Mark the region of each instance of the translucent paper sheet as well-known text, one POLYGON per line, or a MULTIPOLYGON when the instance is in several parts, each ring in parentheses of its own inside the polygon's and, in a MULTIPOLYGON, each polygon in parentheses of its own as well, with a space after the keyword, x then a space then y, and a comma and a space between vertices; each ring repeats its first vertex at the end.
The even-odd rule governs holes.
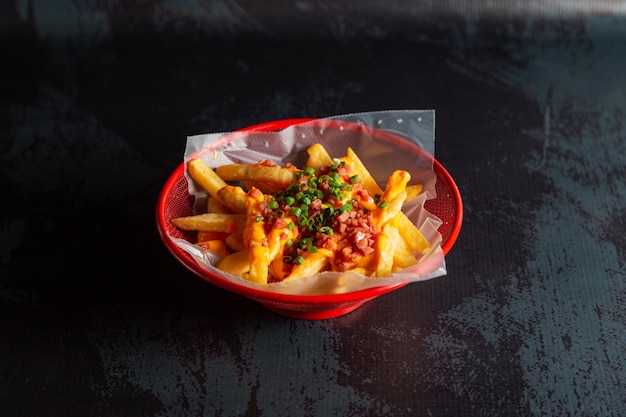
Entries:
MULTIPOLYGON (((211 167, 232 163, 255 163, 265 159, 273 161, 281 165, 290 162, 299 167, 304 167, 308 156, 305 150, 314 143, 321 143, 332 157, 344 157, 349 146, 355 151, 383 190, 389 176, 395 169, 402 169, 412 174, 410 184, 423 184, 423 190, 419 197, 404 205, 403 210, 429 241, 431 245, 430 251, 416 257, 420 261, 416 265, 383 278, 368 277, 354 273, 324 272, 297 280, 263 285, 251 282, 240 277, 227 274, 213 266, 220 260, 219 255, 207 252, 184 240, 170 237, 179 246, 193 256, 200 266, 209 273, 260 290, 286 294, 311 295, 343 293, 381 286, 432 279, 446 274, 445 260, 441 247, 441 237, 437 230, 442 221, 424 209, 424 201, 435 197, 436 174, 432 170, 435 140, 435 113, 431 110, 407 110, 349 114, 299 123, 278 131, 266 132, 238 132, 202 134, 188 137, 184 162, 200 157, 211 167)), ((194 213, 205 212, 207 195, 186 173, 189 184, 189 193, 195 197, 194 213)))

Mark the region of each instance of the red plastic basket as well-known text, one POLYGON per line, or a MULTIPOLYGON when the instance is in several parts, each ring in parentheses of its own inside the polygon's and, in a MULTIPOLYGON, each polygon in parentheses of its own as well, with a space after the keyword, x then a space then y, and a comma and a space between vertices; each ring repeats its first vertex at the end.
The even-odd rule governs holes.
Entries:
MULTIPOLYGON (((203 279, 217 286, 257 301, 276 313, 299 319, 325 319, 344 315, 356 309, 364 303, 381 295, 397 289, 408 283, 403 283, 372 288, 348 293, 321 295, 291 295, 257 290, 212 274, 198 266, 194 259, 170 240, 167 235, 193 241, 196 233, 181 231, 170 223, 172 218, 191 215, 195 197, 189 196, 184 164, 180 164, 169 177, 162 190, 157 203, 156 214, 157 228, 164 243, 173 256, 191 271, 203 279)), ((438 161, 433 159, 433 170, 437 177, 436 184, 436 198, 426 201, 425 208, 443 221, 438 230, 442 236, 442 250, 446 255, 455 243, 462 224, 463 208, 460 193, 452 177, 438 161)), ((309 121, 314 119, 289 119, 260 124, 248 127, 240 130, 252 132, 277 131, 294 124, 309 121)))

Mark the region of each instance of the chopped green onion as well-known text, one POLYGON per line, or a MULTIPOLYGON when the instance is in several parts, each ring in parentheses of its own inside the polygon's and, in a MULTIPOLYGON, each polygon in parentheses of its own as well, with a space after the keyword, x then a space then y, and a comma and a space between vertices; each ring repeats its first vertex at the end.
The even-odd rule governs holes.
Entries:
POLYGON ((304 258, 301 256, 297 256, 293 261, 294 264, 299 265, 304 263, 304 258))
POLYGON ((359 182, 360 180, 360 179, 359 175, 354 175, 350 177, 350 182, 351 184, 355 184, 359 182))
POLYGON ((262 216, 257 216, 255 219, 256 222, 260 222, 264 220, 264 217, 262 216))
POLYGON ((380 200, 379 202, 378 200, 377 207, 383 209, 388 206, 386 205, 388 204, 386 200, 380 200))
POLYGON ((347 204, 343 204, 338 210, 341 212, 348 211, 349 213, 352 209, 352 205, 349 203, 345 203, 347 204))
POLYGON ((290 211, 290 212, 293 216, 298 217, 301 215, 302 209, 298 207, 292 207, 290 211))
POLYGON ((333 233, 333 231, 331 227, 327 226, 323 226, 319 228, 318 227, 318 232, 330 235, 334 234, 333 233))

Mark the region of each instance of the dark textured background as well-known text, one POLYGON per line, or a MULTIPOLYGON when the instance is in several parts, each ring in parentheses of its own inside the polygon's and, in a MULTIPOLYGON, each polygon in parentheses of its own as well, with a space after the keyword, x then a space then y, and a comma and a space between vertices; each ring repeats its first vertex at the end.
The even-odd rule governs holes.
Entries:
POLYGON ((0 1, 0 178, 3 197, 0 206, 0 415, 5 416, 522 416, 626 416, 626 167, 626 6, 613 1, 329 1, 176 0, 4 1, 0 1), (344 317, 325 321, 298 321, 275 315, 258 304, 212 286, 186 271, 164 249, 153 222, 156 199, 164 180, 180 162, 187 135, 235 129, 270 120, 402 108, 437 110, 436 156, 456 179, 465 202, 465 220, 458 242, 447 257, 448 276, 393 291, 344 317))

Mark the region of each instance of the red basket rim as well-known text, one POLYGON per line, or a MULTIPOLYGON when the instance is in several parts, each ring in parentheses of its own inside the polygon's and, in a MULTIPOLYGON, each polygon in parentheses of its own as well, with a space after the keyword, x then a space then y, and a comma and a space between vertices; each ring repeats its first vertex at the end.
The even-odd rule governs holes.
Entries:
MULTIPOLYGON (((167 199, 179 179, 185 173, 185 164, 181 163, 171 174, 164 185, 158 198, 156 210, 156 221, 159 234, 165 245, 172 255, 188 269, 200 277, 221 288, 261 301, 265 300, 293 304, 305 304, 309 303, 334 305, 340 303, 355 302, 373 298, 408 284, 406 282, 385 286, 375 287, 347 293, 319 295, 302 295, 284 294, 254 289, 212 274, 201 268, 191 256, 172 242, 166 234, 165 213, 167 199)), ((463 216, 463 206, 459 190, 453 178, 440 162, 433 158, 433 170, 439 179, 452 194, 456 208, 456 215, 452 224, 450 233, 442 244, 442 250, 445 256, 455 243, 460 232, 463 216)), ((262 123, 239 129, 239 131, 260 132, 278 131, 295 124, 317 120, 313 118, 294 118, 262 123)))

